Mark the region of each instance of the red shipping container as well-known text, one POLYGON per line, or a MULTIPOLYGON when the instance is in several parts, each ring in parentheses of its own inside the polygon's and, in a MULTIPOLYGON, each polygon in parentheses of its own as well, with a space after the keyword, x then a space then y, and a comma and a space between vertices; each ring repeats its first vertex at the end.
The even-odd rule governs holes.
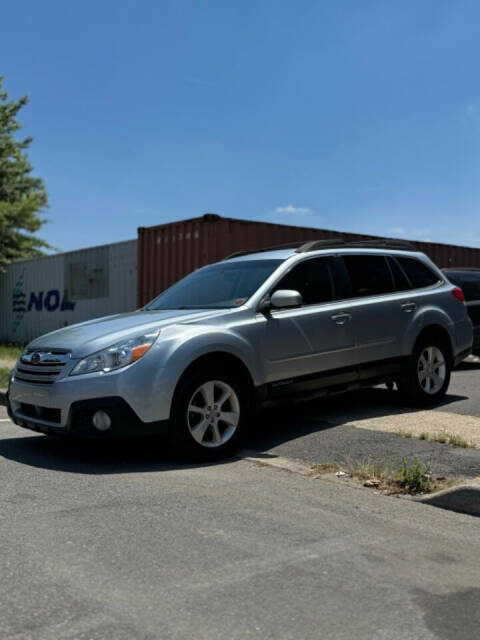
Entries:
MULTIPOLYGON (((150 227, 138 227, 138 305, 142 306, 177 281, 195 269, 223 258, 238 251, 251 251, 287 243, 332 238, 351 240, 374 239, 379 236, 363 235, 351 233, 221 217, 216 214, 208 213, 201 217, 150 227)), ((411 242, 417 249, 424 252, 440 267, 454 266, 461 267, 480 267, 480 249, 435 243, 419 242, 411 242)))

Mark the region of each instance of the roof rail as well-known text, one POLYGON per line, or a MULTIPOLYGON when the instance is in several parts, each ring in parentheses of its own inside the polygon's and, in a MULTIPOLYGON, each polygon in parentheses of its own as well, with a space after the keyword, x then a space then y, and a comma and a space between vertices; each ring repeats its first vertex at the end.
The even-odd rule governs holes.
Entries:
POLYGON ((227 260, 236 257, 257 253, 286 249, 296 249, 300 247, 305 245, 305 241, 299 241, 301 242, 286 243, 286 244, 270 246, 265 248, 257 249, 253 250, 243 251, 236 252, 225 257, 223 260, 227 260))
POLYGON ((355 241, 346 241, 342 239, 333 239, 315 240, 304 244, 297 248, 296 252, 301 253, 320 250, 330 248, 383 248, 403 250, 416 251, 415 246, 409 241, 397 239, 380 238, 355 241))
POLYGON ((295 249, 296 253, 301 253, 332 248, 383 248, 416 251, 416 249, 412 243, 406 240, 382 238, 356 241, 349 241, 331 238, 319 240, 295 242, 271 246, 260 249, 236 252, 225 257, 224 260, 251 254, 286 249, 295 249))

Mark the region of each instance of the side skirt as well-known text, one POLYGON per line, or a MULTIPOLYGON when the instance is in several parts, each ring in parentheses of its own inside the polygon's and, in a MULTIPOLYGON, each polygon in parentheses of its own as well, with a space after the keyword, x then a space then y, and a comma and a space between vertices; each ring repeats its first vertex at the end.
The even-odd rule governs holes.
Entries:
POLYGON ((358 366, 319 372, 305 376, 282 380, 263 385, 257 388, 257 401, 259 405, 277 404, 283 401, 302 400, 309 400, 313 398, 340 393, 395 380, 403 371, 407 361, 406 357, 392 359, 363 364, 358 366))

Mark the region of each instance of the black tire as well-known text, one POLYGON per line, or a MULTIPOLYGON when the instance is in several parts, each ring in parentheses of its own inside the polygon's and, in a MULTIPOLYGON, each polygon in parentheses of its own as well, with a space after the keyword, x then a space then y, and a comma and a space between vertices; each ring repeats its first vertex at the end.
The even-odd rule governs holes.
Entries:
MULTIPOLYGON (((184 458, 194 460, 213 461, 231 456, 237 448, 251 417, 252 396, 249 384, 243 377, 221 365, 207 365, 207 367, 198 367, 186 373, 180 381, 175 392, 172 405, 169 439, 171 447, 184 458), (188 411, 193 397, 200 398, 196 393, 202 385, 213 381, 220 384, 214 386, 214 391, 217 395, 222 389, 219 385, 227 385, 234 393, 237 400, 236 405, 239 412, 239 420, 232 435, 222 444, 214 444, 213 439, 214 430, 213 426, 206 428, 203 444, 199 444, 193 437, 191 428, 193 415, 188 411)), ((223 436, 231 426, 217 418, 218 433, 223 436)), ((224 410, 231 408, 231 401, 227 400, 223 405, 224 410)), ((233 415, 234 411, 228 414, 233 415)))
POLYGON ((446 393, 449 385, 451 372, 451 355, 449 347, 445 341, 436 337, 420 339, 415 346, 413 353, 406 366, 405 374, 397 382, 398 389, 407 403, 414 406, 424 406, 434 404, 442 400, 446 393), (441 361, 435 356, 433 357, 430 370, 437 374, 437 378, 427 375, 432 385, 428 392, 428 380, 421 381, 421 374, 426 370, 422 368, 421 358, 425 364, 428 353, 441 354, 444 365, 444 371, 438 366, 441 361), (443 379, 441 385, 439 379, 443 379), (436 350, 431 353, 430 349, 436 350))

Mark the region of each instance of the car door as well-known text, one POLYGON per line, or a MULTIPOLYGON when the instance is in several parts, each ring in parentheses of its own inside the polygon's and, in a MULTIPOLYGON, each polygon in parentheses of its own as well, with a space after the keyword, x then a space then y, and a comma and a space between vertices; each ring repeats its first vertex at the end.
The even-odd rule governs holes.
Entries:
POLYGON ((265 364, 267 381, 288 380, 344 367, 350 365, 349 352, 355 347, 350 325, 350 315, 338 298, 342 296, 342 281, 336 266, 336 258, 326 256, 309 258, 295 264, 292 268, 272 289, 271 293, 280 289, 291 289, 301 293, 304 303, 297 308, 279 309, 270 308, 267 312, 259 314, 259 322, 263 323, 262 359, 265 364))
POLYGON ((348 306, 352 316, 351 328, 355 344, 352 360, 355 364, 365 364, 397 358, 402 354, 402 340, 415 309, 414 303, 409 300, 409 292, 398 290, 410 286, 398 266, 390 263, 390 257, 380 254, 353 252, 343 254, 342 260, 351 285, 351 299, 348 306), (393 269, 399 269, 398 279, 403 276, 406 285, 398 284, 393 269))

